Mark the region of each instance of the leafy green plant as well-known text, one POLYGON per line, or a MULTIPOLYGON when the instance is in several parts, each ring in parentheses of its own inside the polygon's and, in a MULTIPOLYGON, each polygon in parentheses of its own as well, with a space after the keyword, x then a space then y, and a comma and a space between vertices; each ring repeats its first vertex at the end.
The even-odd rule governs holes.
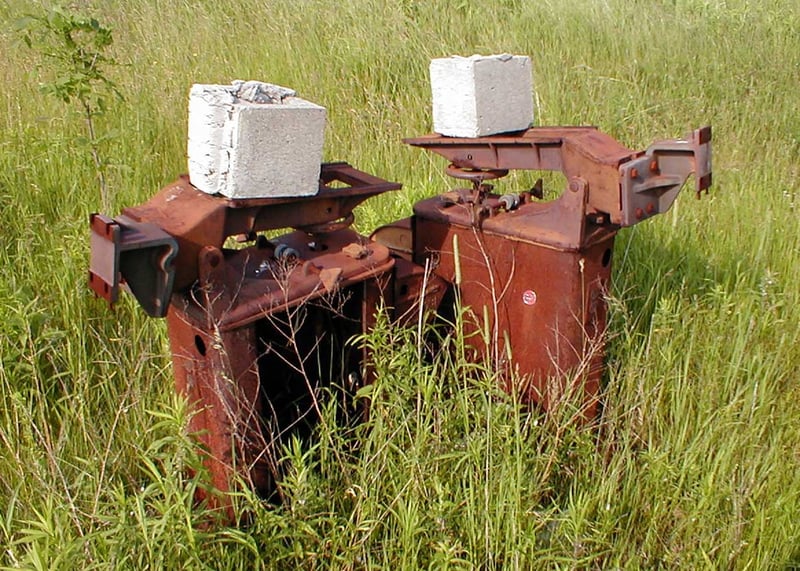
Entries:
POLYGON ((56 77, 53 81, 43 83, 41 87, 43 92, 67 104, 77 103, 85 120, 86 136, 79 138, 78 142, 88 146, 97 176, 103 208, 108 209, 109 201, 106 174, 108 163, 102 156, 100 150, 103 143, 107 138, 98 134, 96 119, 107 111, 109 98, 124 99, 116 84, 107 77, 106 68, 119 64, 107 53, 113 42, 112 29, 101 24, 97 19, 70 12, 64 8, 54 7, 45 15, 28 15, 16 21, 16 27, 26 45, 50 61, 56 77))

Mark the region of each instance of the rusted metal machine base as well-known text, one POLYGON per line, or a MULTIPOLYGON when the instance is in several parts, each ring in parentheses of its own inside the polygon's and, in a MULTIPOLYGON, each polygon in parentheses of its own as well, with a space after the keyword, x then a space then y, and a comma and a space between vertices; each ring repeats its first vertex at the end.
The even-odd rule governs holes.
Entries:
MULTIPOLYGON (((321 391, 340 379, 347 385, 340 388, 354 392, 362 382, 362 363, 366 362, 365 350, 348 344, 350 338, 371 329, 380 298, 395 265, 385 246, 369 241, 347 228, 333 233, 313 236, 298 231, 275 239, 263 247, 238 250, 203 249, 199 256, 199 282, 187 292, 173 296, 167 318, 177 388, 193 407, 189 428, 204 449, 212 486, 222 492, 230 490, 237 474, 263 496, 273 493, 281 447, 291 435, 308 435, 319 416, 321 391), (289 250, 291 255, 276 257, 275 252, 289 250)), ((206 499, 230 511, 230 506, 215 495, 206 499)))
MULTIPOLYGON (((452 318, 456 299, 467 312, 464 335, 473 357, 496 367, 507 390, 548 411, 568 397, 587 421, 597 414, 605 344, 606 315, 614 239, 618 230, 668 210, 691 173, 698 193, 711 185, 711 128, 698 129, 683 139, 656 142, 644 151, 631 151, 593 127, 551 127, 473 139, 430 135, 405 141, 447 158, 446 173, 470 185, 415 204, 413 215, 378 229, 367 239, 350 230, 354 208, 368 198, 401 186, 340 163, 322 164, 318 196, 234 201, 201 193, 183 176, 144 204, 126 209, 116 218, 92 215, 90 287, 112 304, 123 286, 131 291, 150 315, 167 317, 177 387, 193 407, 189 427, 203 448, 212 487, 226 493, 241 480, 263 495, 274 493, 280 448, 289 434, 308 435, 319 416, 322 389, 337 386, 348 392, 373 379, 368 351, 347 341, 374 328, 377 308, 385 307, 396 325, 420 324, 429 317, 452 318), (567 178, 561 197, 545 203, 540 183, 529 191, 499 195, 493 190, 512 169, 559 171, 567 178), (272 230, 294 229, 278 238, 270 238, 272 230)), ((233 519, 229 495, 210 495, 206 499, 233 519)))
POLYGON ((433 272, 446 282, 454 284, 460 304, 469 310, 471 317, 465 321, 465 341, 474 351, 474 359, 491 363, 501 371, 507 383, 516 377, 522 384, 505 387, 548 410, 555 400, 568 396, 584 404, 584 416, 592 419, 596 412, 598 391, 602 374, 606 312, 605 296, 609 287, 613 244, 616 230, 598 229, 591 242, 572 249, 545 243, 533 219, 515 229, 512 219, 523 219, 539 205, 525 203, 512 213, 502 212, 484 221, 481 228, 472 225, 472 210, 462 205, 444 203, 437 197, 415 205, 414 230, 414 248, 417 264, 424 264, 426 259, 434 256, 433 272))

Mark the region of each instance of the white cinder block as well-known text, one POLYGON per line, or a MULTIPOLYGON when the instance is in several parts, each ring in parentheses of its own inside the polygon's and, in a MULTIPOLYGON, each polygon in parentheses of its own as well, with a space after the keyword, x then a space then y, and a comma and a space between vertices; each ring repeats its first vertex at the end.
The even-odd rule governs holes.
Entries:
POLYGON ((522 130, 529 128, 533 121, 533 89, 530 57, 505 54, 488 56, 474 55, 470 57, 455 56, 447 58, 433 59, 430 65, 430 73, 432 89, 434 131, 445 136, 462 137, 475 137, 522 130))
POLYGON ((318 192, 326 116, 325 108, 297 97, 294 91, 283 87, 254 81, 235 81, 231 86, 194 84, 190 92, 188 138, 188 163, 190 180, 194 186, 206 193, 223 195, 232 198, 263 198, 312 195, 318 192))

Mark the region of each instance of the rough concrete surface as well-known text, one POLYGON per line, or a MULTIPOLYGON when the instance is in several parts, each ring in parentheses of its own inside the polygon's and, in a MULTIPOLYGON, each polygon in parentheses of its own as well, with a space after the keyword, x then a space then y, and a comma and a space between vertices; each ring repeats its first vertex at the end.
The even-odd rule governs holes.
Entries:
POLYGON ((487 56, 475 55, 468 57, 455 56, 431 60, 430 72, 433 100, 434 131, 446 136, 461 137, 477 137, 527 129, 533 122, 533 89, 530 57, 516 56, 505 54, 487 56))
POLYGON ((195 84, 190 91, 188 141, 188 160, 190 181, 199 189, 210 194, 221 194, 230 198, 260 198, 313 195, 318 192, 326 116, 325 108, 300 98, 291 89, 261 82, 237 80, 230 85, 195 84))

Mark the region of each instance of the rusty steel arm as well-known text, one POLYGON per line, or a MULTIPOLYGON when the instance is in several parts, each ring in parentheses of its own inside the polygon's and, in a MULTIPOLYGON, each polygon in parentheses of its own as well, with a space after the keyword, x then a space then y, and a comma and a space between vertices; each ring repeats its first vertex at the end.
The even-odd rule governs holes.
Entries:
POLYGON ((667 211, 690 174, 695 173, 697 193, 711 184, 711 127, 696 130, 685 139, 661 141, 653 144, 645 151, 636 151, 626 148, 609 136, 592 127, 534 127, 523 132, 475 138, 453 138, 436 134, 403 140, 408 144, 424 148, 443 156, 459 169, 494 170, 538 170, 563 172, 569 182, 584 181, 587 188, 586 214, 607 214, 614 225, 629 226, 647 217, 667 211))
POLYGON ((356 169, 346 163, 326 163, 321 166, 319 193, 314 196, 234 200, 206 194, 193 187, 187 177, 183 176, 163 189, 146 203, 124 209, 122 214, 113 219, 100 214, 93 214, 91 220, 90 286, 96 294, 112 304, 117 300, 120 287, 126 286, 150 316, 161 317, 165 315, 173 291, 182 291, 198 279, 198 256, 205 247, 222 248, 227 237, 237 235, 253 237, 256 232, 275 229, 294 228, 313 233, 348 225, 352 220, 353 209, 365 200, 380 193, 401 188, 400 184, 387 181, 356 169))

